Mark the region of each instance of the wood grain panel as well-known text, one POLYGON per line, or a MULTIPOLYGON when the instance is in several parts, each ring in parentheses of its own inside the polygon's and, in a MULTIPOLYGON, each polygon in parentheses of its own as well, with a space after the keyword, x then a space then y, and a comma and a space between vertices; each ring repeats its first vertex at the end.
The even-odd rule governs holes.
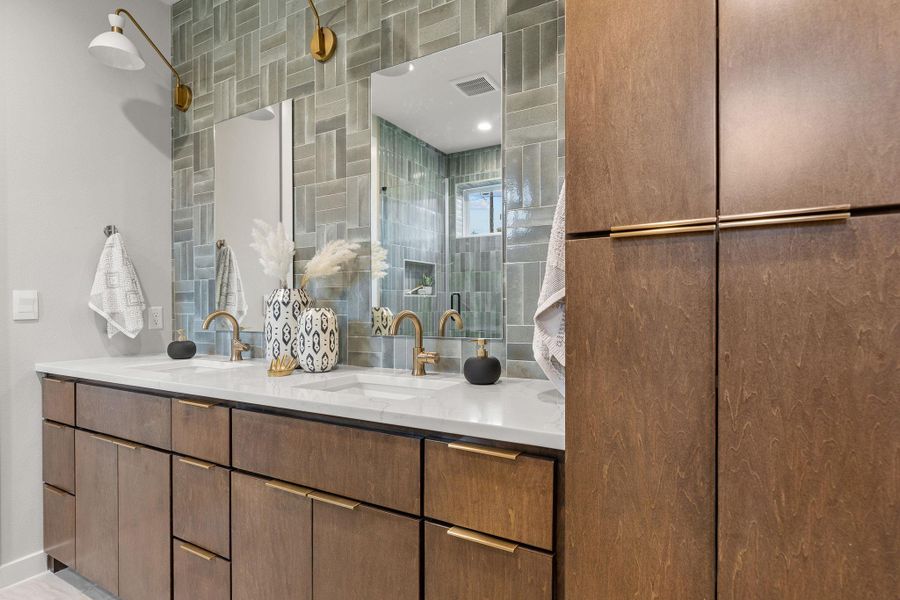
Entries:
POLYGON ((712 0, 653 0, 637 2, 630 0, 569 0, 566 5, 566 120, 567 230, 571 233, 609 230, 610 226, 716 216, 716 2, 712 0))
POLYGON ((728 600, 764 598, 837 600, 844 598, 875 599, 900 598, 900 475, 897 468, 900 448, 900 215, 893 214, 812 225, 723 231, 721 235, 720 291, 719 518, 719 599, 728 600))
POLYGON ((353 510, 313 501, 313 597, 317 600, 366 600, 377 598, 396 600, 420 600, 420 520, 388 512, 361 504, 353 510))
POLYGON ((114 595, 118 595, 118 457, 117 446, 111 442, 100 439, 87 432, 78 430, 75 435, 76 469, 76 489, 80 490, 76 504, 76 571, 114 595))
POLYGON ((173 555, 173 600, 227 600, 231 598, 231 570, 229 561, 214 556, 207 559, 185 550, 182 546, 191 546, 177 539, 173 543, 172 551, 173 555))
POLYGON ((43 480, 53 486, 73 494, 75 493, 75 462, 74 429, 54 422, 44 421, 42 428, 42 468, 43 480))
POLYGON ((227 406, 217 405, 212 402, 172 399, 172 445, 173 451, 223 465, 230 466, 230 410, 227 406))
POLYGON ((671 598, 710 599, 714 597, 715 315, 715 239, 712 232, 648 238, 595 238, 567 242, 566 528, 566 596, 571 600, 602 598, 671 598))
POLYGON ((309 498, 266 486, 266 480, 234 472, 232 478, 232 600, 253 600, 289 598, 293 600, 308 600, 312 598, 312 502, 309 498))
POLYGON ((171 593, 171 505, 170 470, 171 458, 169 454, 143 447, 132 449, 120 446, 118 459, 119 467, 119 595, 122 600, 169 600, 171 593))
POLYGON ((43 493, 43 530, 44 550, 49 556, 70 567, 74 568, 76 563, 75 529, 76 525, 75 500, 74 496, 45 483, 43 493))
POLYGON ((232 410, 233 465, 237 468, 413 514, 420 514, 420 489, 421 439, 241 410, 232 410))
POLYGON ((44 418, 74 426, 75 422, 75 383, 71 381, 65 381, 46 376, 42 380, 42 413, 44 418))
POLYGON ((798 0, 762 3, 751 0, 724 0, 720 2, 721 72, 721 211, 723 215, 849 203, 857 207, 900 203, 900 53, 900 4, 895 0, 867 0, 859 3, 842 0, 798 0))
POLYGON ((224 468, 176 456, 173 460, 172 471, 172 485, 173 535, 226 558, 230 558, 230 471, 224 468))
POLYGON ((496 536, 513 540, 549 550, 553 550, 553 532, 554 464, 552 460, 522 455, 512 460, 452 449, 445 443, 433 440, 425 440, 425 467, 424 510, 425 516, 496 536))
POLYGON ((163 449, 171 449, 171 403, 169 398, 136 392, 79 383, 76 388, 77 426, 84 428, 163 449))
POLYGON ((426 521, 425 526, 425 600, 453 600, 468 599, 491 600, 549 600, 553 599, 552 582, 553 559, 551 555, 521 547, 510 553, 446 535, 449 528, 426 521))

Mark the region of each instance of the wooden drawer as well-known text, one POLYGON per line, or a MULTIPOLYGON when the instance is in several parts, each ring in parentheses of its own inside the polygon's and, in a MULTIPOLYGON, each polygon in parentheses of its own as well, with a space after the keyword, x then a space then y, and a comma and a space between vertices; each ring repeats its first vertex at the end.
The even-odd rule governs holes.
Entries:
POLYGON ((489 599, 494 600, 552 600, 553 557, 548 554, 457 528, 451 531, 479 541, 452 536, 450 528, 427 522, 425 526, 425 600, 489 599))
POLYGON ((335 500, 328 495, 314 492, 308 496, 313 499, 313 597, 317 600, 367 600, 371 599, 420 600, 420 536, 421 520, 378 509, 343 499, 335 500))
POLYGON ((174 600, 226 600, 231 597, 231 567, 229 561, 186 542, 175 539, 173 543, 173 578, 174 600))
POLYGON ((54 422, 43 421, 42 446, 43 450, 42 461, 43 481, 55 487, 70 493, 75 494, 75 464, 74 429, 54 422))
POLYGON ((174 457, 172 465, 172 485, 173 535, 226 558, 230 558, 230 473, 228 469, 207 462, 185 457, 174 457))
POLYGON ((169 398, 136 392, 79 383, 76 386, 76 410, 78 427, 84 428, 163 449, 171 449, 171 402, 169 398))
POLYGON ((74 426, 75 422, 75 383, 71 381, 64 381, 45 376, 42 380, 42 413, 44 418, 74 426))
POLYGON ((43 525, 44 551, 58 561, 70 567, 75 567, 75 496, 45 484, 43 495, 43 525))
POLYGON ((172 403, 172 447, 175 452, 226 466, 230 464, 230 408, 213 402, 182 399, 174 399, 172 403))
POLYGON ((424 508, 425 516, 456 525, 549 550, 553 549, 554 461, 489 447, 458 443, 451 444, 426 439, 425 450, 425 475, 424 508))
POLYGON ((248 411, 232 410, 232 459, 234 467, 413 514, 420 514, 420 439, 248 411))

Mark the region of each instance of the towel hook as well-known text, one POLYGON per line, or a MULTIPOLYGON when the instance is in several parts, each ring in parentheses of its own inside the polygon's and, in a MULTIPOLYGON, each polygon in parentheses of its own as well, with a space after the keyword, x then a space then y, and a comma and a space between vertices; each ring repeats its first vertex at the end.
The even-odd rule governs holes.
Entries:
POLYGON ((113 225, 108 225, 104 227, 104 233, 106 237, 109 237, 114 234, 118 233, 118 229, 117 226, 113 225))
POLYGON ((225 239, 221 239, 216 241, 216 248, 219 249, 220 249, 226 245, 226 241, 225 239))

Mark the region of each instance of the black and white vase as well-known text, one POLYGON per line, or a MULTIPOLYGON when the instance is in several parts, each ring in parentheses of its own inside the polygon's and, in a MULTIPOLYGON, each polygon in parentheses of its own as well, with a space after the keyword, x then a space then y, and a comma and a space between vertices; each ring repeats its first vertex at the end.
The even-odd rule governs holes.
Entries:
POLYGON ((294 358, 299 360, 296 350, 296 342, 299 320, 304 311, 310 307, 312 301, 304 289, 279 288, 272 291, 266 298, 265 338, 266 346, 266 360, 270 362, 288 353, 294 358))
POLYGON ((390 330, 393 320, 393 313, 388 307, 374 307, 371 309, 372 313, 372 319, 371 324, 373 336, 386 336, 390 335, 390 330))
POLYGON ((330 308, 312 308, 307 310, 301 315, 298 333, 296 340, 296 355, 299 367, 308 373, 320 373, 332 370, 338 362, 339 350, 339 333, 337 316, 330 308))

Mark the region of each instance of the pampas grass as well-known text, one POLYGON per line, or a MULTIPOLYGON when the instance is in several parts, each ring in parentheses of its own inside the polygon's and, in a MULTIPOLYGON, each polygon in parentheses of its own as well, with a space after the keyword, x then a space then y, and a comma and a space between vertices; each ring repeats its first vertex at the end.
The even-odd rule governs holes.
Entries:
POLYGON ((381 245, 379 241, 376 240, 372 242, 371 255, 371 261, 372 277, 375 281, 384 278, 387 274, 387 270, 389 266, 387 259, 388 253, 386 249, 381 245))
POLYGON ((280 286, 284 289, 288 287, 289 274, 291 269, 295 252, 294 242, 288 238, 281 222, 274 227, 259 219, 255 219, 252 231, 253 243, 249 245, 259 254, 259 262, 263 269, 265 274, 279 279, 280 286))
POLYGON ((356 258, 359 244, 349 242, 345 240, 335 240, 325 245, 306 265, 300 287, 305 288, 309 281, 334 274, 340 271, 344 265, 356 258))

